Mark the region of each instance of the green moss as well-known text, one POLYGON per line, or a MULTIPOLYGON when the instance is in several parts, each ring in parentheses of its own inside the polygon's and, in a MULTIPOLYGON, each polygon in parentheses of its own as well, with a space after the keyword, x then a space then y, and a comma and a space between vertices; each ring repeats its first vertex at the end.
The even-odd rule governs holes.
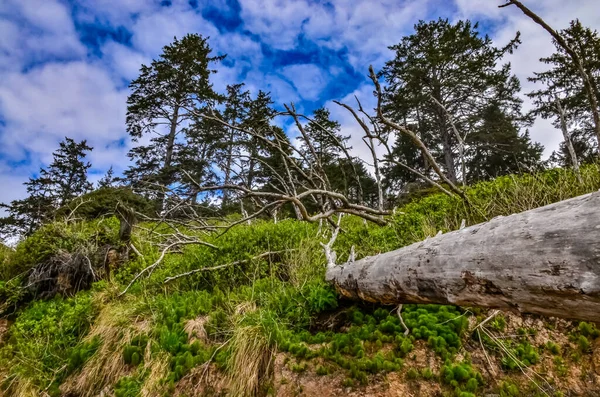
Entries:
POLYGON ((456 396, 460 396, 464 393, 474 393, 485 384, 480 373, 473 368, 470 363, 466 362, 458 363, 453 363, 447 360, 441 369, 440 376, 443 383, 454 388, 456 396))
POLYGON ((559 345, 551 341, 548 341, 545 346, 545 347, 551 354, 556 355, 560 355, 561 353, 561 349, 559 345))
POLYGON ((414 368, 409 368, 406 373, 406 378, 410 380, 415 380, 419 378, 419 372, 414 368))

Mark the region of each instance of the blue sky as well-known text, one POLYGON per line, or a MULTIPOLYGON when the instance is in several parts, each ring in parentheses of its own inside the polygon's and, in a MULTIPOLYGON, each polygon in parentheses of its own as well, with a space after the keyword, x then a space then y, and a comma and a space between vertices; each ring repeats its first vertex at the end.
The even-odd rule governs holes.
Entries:
MULTIPOLYGON (((293 102, 304 112, 326 104, 354 141, 360 142, 360 134, 350 117, 330 102, 336 99, 350 100, 356 94, 367 106, 372 103, 371 87, 366 78, 369 63, 378 68, 393 55, 386 47, 400 41, 419 19, 448 18, 452 20, 463 18, 481 21, 486 30, 499 45, 506 43, 518 29, 522 32, 523 44, 509 59, 526 92, 534 87, 524 79, 542 67, 537 59, 552 52, 552 46, 546 33, 521 15, 516 8, 497 9, 497 0, 381 0, 263 0, 0 0, 0 203, 25 195, 22 181, 51 159, 51 153, 64 136, 87 140, 95 148, 90 157, 96 178, 112 165, 118 171, 128 167, 126 153, 131 145, 124 130, 128 81, 136 77, 141 64, 150 62, 173 37, 195 32, 211 37, 210 43, 216 53, 229 55, 212 82, 221 92, 227 84, 243 82, 254 92, 259 89, 270 91, 277 104, 293 102)), ((567 2, 561 0, 529 1, 530 6, 557 28, 565 27, 570 19, 578 17, 588 26, 600 29, 600 9, 594 0, 567 2)), ((538 121, 531 130, 532 137, 546 146, 547 154, 557 147, 562 135, 543 121, 538 121)))

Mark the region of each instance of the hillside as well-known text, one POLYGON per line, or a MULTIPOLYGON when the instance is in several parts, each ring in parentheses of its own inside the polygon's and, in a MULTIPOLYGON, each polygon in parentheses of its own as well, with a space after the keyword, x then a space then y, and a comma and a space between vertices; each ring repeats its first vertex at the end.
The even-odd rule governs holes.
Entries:
MULTIPOLYGON (((15 252, 6 251, 0 286, 5 314, 0 327, 0 378, 3 396, 79 396, 324 395, 505 396, 543 396, 598 395, 600 391, 600 352, 596 338, 600 333, 594 324, 486 311, 475 308, 428 305, 404 305, 400 314, 409 331, 407 335, 395 307, 379 307, 341 300, 324 282, 325 257, 319 243, 329 240, 329 230, 316 224, 289 220, 277 222, 258 221, 204 238, 220 248, 214 249, 206 245, 187 245, 178 253, 170 253, 148 278, 141 278, 123 296, 119 295, 137 272, 157 259, 159 238, 148 230, 165 226, 145 224, 137 228, 132 239, 140 252, 86 289, 72 294, 73 286, 63 288, 52 299, 24 294, 19 283, 29 267, 61 258, 75 258, 78 253, 94 259, 108 244, 117 245, 118 221, 112 217, 83 222, 58 222, 44 227, 19 245, 15 252), (167 282, 168 277, 203 268, 208 269, 167 282)), ((387 227, 376 226, 351 217, 343 218, 342 231, 333 247, 343 261, 354 245, 357 257, 388 251, 442 232, 458 228, 463 218, 469 224, 551 203, 600 188, 600 173, 596 165, 582 169, 583 183, 578 183, 570 172, 558 169, 535 175, 507 176, 469 188, 467 194, 475 206, 468 208, 460 200, 436 193, 400 207, 387 227)))

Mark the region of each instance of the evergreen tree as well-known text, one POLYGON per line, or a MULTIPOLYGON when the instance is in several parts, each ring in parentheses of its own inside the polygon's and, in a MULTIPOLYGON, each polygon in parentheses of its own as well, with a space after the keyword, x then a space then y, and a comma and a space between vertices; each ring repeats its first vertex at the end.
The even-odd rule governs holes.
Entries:
MULTIPOLYGON (((272 156, 280 156, 281 152, 277 151, 273 146, 265 142, 265 140, 272 142, 282 137, 276 127, 272 125, 275 111, 272 107, 273 102, 270 95, 263 91, 259 91, 255 99, 249 100, 246 105, 247 107, 247 113, 242 125, 250 133, 243 137, 243 144, 248 155, 247 161, 242 161, 244 183, 247 187, 252 189, 255 185, 265 183, 259 176, 270 173, 265 169, 267 159, 272 156)), ((282 142, 289 142, 287 139, 282 142)))
POLYGON ((31 178, 26 182, 28 197, 21 200, 13 200, 10 205, 2 204, 7 210, 9 215, 4 218, 0 219, 0 230, 4 233, 14 234, 19 233, 29 235, 53 217, 55 211, 75 198, 88 192, 92 189, 92 185, 87 179, 87 171, 92 165, 84 160, 87 152, 92 150, 84 140, 78 143, 69 137, 60 143, 59 149, 53 153, 53 162, 46 168, 40 169, 39 176, 31 178))
POLYGON ((157 60, 153 60, 150 66, 142 65, 140 76, 131 83, 132 94, 128 97, 127 129, 133 140, 137 141, 146 134, 153 134, 149 144, 136 147, 130 151, 129 156, 136 164, 123 173, 132 184, 148 181, 167 186, 176 182, 176 175, 177 164, 183 161, 181 151, 184 146, 178 136, 186 131, 195 111, 212 105, 219 97, 213 90, 209 77, 215 71, 210 69, 212 63, 222 60, 225 56, 211 56, 212 51, 205 37, 195 34, 188 34, 179 41, 176 37, 173 43, 164 47, 163 52, 157 60))
POLYGON ((472 182, 480 180, 491 179, 503 175, 514 173, 531 171, 540 164, 543 146, 537 143, 532 143, 527 131, 521 134, 518 126, 512 118, 504 112, 494 102, 484 108, 481 115, 482 123, 477 129, 467 136, 468 149, 466 154, 467 158, 467 181, 472 182))
MULTIPOLYGON (((542 83, 545 87, 527 94, 534 102, 533 114, 546 119, 552 119, 556 128, 560 128, 560 115, 555 101, 560 100, 563 107, 567 125, 570 130, 569 135, 578 158, 583 161, 590 159, 590 154, 597 151, 598 141, 595 136, 594 120, 590 109, 590 105, 581 75, 577 67, 561 45, 554 40, 556 51, 550 56, 539 60, 550 66, 548 70, 534 74, 529 80, 538 83, 542 83)), ((600 37, 597 31, 583 26, 579 20, 571 21, 569 28, 562 30, 560 34, 571 48, 579 54, 584 68, 592 78, 592 84, 597 93, 600 82, 600 37)), ((563 142, 562 154, 557 154, 559 158, 568 159, 568 154, 563 142)), ((570 161, 561 160, 561 164, 570 165, 570 161)))
MULTIPOLYGON (((447 178, 454 182, 458 181, 457 170, 457 139, 452 126, 452 122, 462 136, 480 128, 483 123, 482 112, 493 99, 503 113, 514 115, 520 112, 521 100, 516 96, 519 89, 518 81, 511 73, 509 63, 498 67, 498 60, 505 54, 512 51, 519 42, 517 37, 503 48, 496 48, 489 37, 480 35, 477 24, 466 21, 458 21, 455 25, 441 19, 430 22, 420 21, 415 27, 415 33, 403 38, 399 44, 390 47, 395 53, 395 58, 387 63, 382 72, 387 82, 385 110, 389 117, 401 123, 416 125, 416 131, 438 161, 444 168, 447 178)), ((409 154, 413 159, 417 159, 416 154, 409 154)), ((418 170, 426 173, 426 168, 418 170)))
POLYGON ((313 112, 312 118, 306 126, 305 130, 315 150, 315 155, 311 152, 304 141, 302 145, 305 155, 311 162, 318 161, 323 167, 335 163, 343 154, 342 147, 346 145, 347 141, 349 140, 349 136, 341 136, 341 125, 336 121, 331 119, 330 111, 325 108, 319 108, 313 112), (317 158, 312 158, 316 155, 317 158))
POLYGON ((111 166, 106 173, 97 183, 97 187, 98 189, 105 188, 109 188, 114 186, 118 179, 114 175, 114 171, 112 165, 111 166))
POLYGON ((72 138, 66 138, 60 144, 59 149, 53 153, 54 160, 47 169, 40 169, 40 176, 36 181, 47 187, 56 207, 64 205, 74 198, 90 191, 93 187, 87 178, 87 172, 91 165, 89 162, 85 162, 86 152, 90 151, 94 148, 88 146, 86 140, 77 143, 72 138))
MULTIPOLYGON (((223 137, 221 140, 219 160, 221 164, 221 168, 224 175, 223 180, 223 184, 232 184, 235 178, 236 164, 239 169, 240 163, 235 161, 239 159, 242 146, 242 133, 234 127, 242 127, 246 118, 250 99, 250 95, 249 91, 243 91, 244 83, 228 85, 222 119, 233 127, 223 127, 223 137)), ((227 190, 223 198, 224 205, 227 204, 229 198, 227 190)))

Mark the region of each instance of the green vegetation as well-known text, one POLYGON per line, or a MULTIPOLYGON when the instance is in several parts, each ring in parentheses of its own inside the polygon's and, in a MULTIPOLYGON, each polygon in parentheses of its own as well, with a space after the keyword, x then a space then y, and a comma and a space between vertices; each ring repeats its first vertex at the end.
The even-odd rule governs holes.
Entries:
MULTIPOLYGON (((95 283, 91 290, 45 300, 22 301, 14 313, 9 335, 0 351, 2 387, 13 394, 44 390, 51 396, 60 396, 62 389, 77 390, 77 381, 87 385, 90 395, 111 384, 117 396, 134 396, 152 386, 169 395, 184 376, 210 362, 224 376, 230 390, 263 392, 270 386, 274 353, 284 353, 289 357, 288 368, 299 375, 340 376, 345 387, 362 387, 376 376, 399 371, 414 381, 440 382, 446 392, 459 396, 477 395, 488 386, 478 369, 464 356, 466 342, 472 343, 466 333, 472 312, 450 306, 428 305, 404 305, 400 314, 410 333, 406 336, 395 308, 366 305, 348 306, 323 280, 325 258, 316 237, 318 225, 288 220, 276 223, 255 220, 252 225, 235 228, 219 237, 209 236, 206 241, 218 244, 218 249, 200 245, 185 246, 180 254, 170 254, 151 276, 133 285, 124 298, 117 295, 137 272, 160 255, 152 239, 136 233, 133 237, 144 258, 135 256, 115 270, 113 278, 95 283), (439 372, 413 365, 414 352, 424 346, 443 364, 439 372), (217 270, 197 273, 164 284, 166 277, 204 267, 235 263, 217 270), (255 258, 267 250, 278 254, 255 258)), ((527 208, 529 203, 567 198, 569 185, 576 194, 584 192, 567 171, 555 170, 533 176, 505 177, 467 189, 467 194, 482 211, 476 211, 445 195, 431 195, 405 205, 386 227, 375 226, 349 216, 342 221, 343 230, 333 248, 343 256, 353 245, 359 256, 385 251, 422 239, 436 230, 452 230, 465 218, 470 223, 527 208)), ((42 228, 10 253, 1 273, 5 292, 10 278, 61 251, 72 252, 80 247, 117 243, 118 221, 113 218, 71 223, 59 222, 42 228)), ((504 344, 525 367, 538 364, 546 351, 553 355, 556 370, 564 374, 566 358, 560 355, 569 348, 550 342, 538 349, 531 343, 532 329, 522 328, 504 344)), ((581 321, 570 336, 584 355, 599 332, 595 326, 581 321)), ((581 169, 589 190, 600 188, 600 176, 595 165, 581 169)), ((491 341, 481 337, 490 354, 498 354, 506 371, 518 368, 515 361, 500 353, 491 341)), ((506 332, 507 320, 499 314, 486 325, 494 332, 506 332)), ((500 387, 502 395, 511 396, 517 386, 504 382, 500 387)))

